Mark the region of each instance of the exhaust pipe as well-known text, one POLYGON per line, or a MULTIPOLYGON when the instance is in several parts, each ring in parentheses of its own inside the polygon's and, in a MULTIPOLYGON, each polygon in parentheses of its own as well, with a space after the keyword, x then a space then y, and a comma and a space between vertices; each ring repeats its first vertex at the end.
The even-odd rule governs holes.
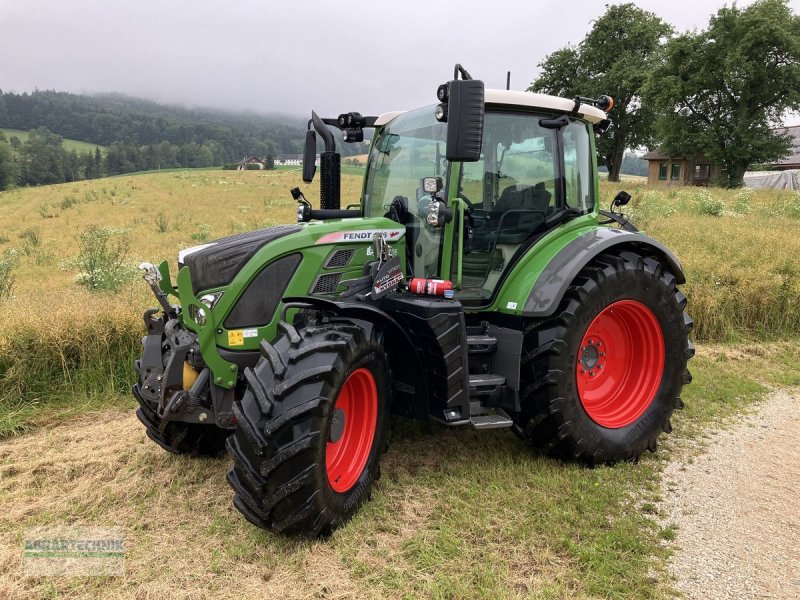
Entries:
POLYGON ((324 141, 325 151, 320 154, 320 168, 321 172, 320 187, 320 208, 324 210, 340 210, 340 180, 341 176, 340 155, 335 150, 335 143, 333 135, 319 116, 312 110, 312 120, 314 128, 324 141))

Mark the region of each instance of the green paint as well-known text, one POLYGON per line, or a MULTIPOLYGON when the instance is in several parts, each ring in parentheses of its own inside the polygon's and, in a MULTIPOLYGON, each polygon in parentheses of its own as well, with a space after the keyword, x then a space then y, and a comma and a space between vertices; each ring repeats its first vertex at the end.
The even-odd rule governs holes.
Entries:
POLYGON ((157 268, 161 276, 159 283, 159 287, 165 294, 172 295, 177 297, 178 294, 172 283, 169 267, 169 263, 165 260, 160 263, 157 268))
POLYGON ((558 252, 582 235, 598 227, 597 215, 593 213, 575 219, 561 225, 550 232, 532 248, 528 252, 513 268, 508 275, 493 304, 482 310, 489 312, 495 311, 513 315, 520 315, 534 285, 548 264, 558 252), (509 308, 509 303, 517 305, 513 308, 509 308))
MULTIPOLYGON (((203 358, 210 369, 216 384, 226 388, 233 388, 239 367, 221 358, 218 348, 236 351, 258 351, 261 339, 273 340, 278 336, 277 327, 283 307, 281 302, 268 322, 260 326, 249 328, 257 330, 257 336, 244 338, 230 332, 224 325, 225 319, 248 286, 264 267, 282 257, 297 253, 302 254, 302 260, 284 293, 284 297, 307 296, 320 273, 342 273, 342 280, 360 277, 363 273, 363 265, 374 259, 367 252, 373 245, 369 242, 358 241, 354 242, 317 243, 324 235, 346 231, 357 231, 375 229, 401 229, 396 222, 381 217, 325 221, 302 224, 299 232, 280 238, 262 247, 242 268, 229 285, 199 292, 223 291, 224 293, 212 310, 202 305, 193 292, 189 267, 184 267, 179 271, 177 293, 182 305, 181 319, 186 328, 196 333, 203 358), (352 248, 356 251, 346 268, 323 269, 323 264, 331 253, 340 248, 352 248), (207 313, 206 323, 201 326, 190 315, 191 306, 202 309, 207 313)), ((404 237, 390 243, 405 265, 405 248, 404 237)), ((168 270, 162 262, 162 289, 171 288, 168 278, 168 270)))

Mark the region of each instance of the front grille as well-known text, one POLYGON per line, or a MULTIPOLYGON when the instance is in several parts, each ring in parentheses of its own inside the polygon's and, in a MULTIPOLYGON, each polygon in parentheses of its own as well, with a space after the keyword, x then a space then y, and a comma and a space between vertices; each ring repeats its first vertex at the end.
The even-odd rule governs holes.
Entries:
POLYGON ((328 274, 320 275, 312 287, 311 294, 328 294, 335 291, 342 277, 342 273, 330 273, 328 274))
POLYGON ((333 252, 328 258, 324 266, 325 269, 342 268, 348 265, 355 251, 354 249, 340 249, 333 252))

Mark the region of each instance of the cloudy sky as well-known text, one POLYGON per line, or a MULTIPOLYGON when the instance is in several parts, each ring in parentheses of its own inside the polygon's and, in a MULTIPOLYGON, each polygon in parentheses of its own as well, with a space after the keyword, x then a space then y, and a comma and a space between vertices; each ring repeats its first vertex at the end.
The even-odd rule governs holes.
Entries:
MULTIPOLYGON (((605 8, 605 2, 595 0, 489 1, 462 0, 458 2, 410 0, 392 2, 352 0, 330 2, 301 0, 183 0, 0 0, 0 90, 29 91, 37 88, 89 93, 113 91, 172 103, 304 115, 312 108, 330 115, 351 109, 370 114, 433 103, 436 85, 452 77, 453 64, 459 62, 490 87, 505 87, 506 70, 512 71, 512 89, 524 89, 537 74, 537 64, 548 54, 569 42, 578 43, 605 8)), ((653 11, 680 31, 703 27, 724 0, 696 0, 688 1, 636 0, 640 7, 653 11)), ((800 12, 800 0, 792 0, 793 9, 800 12)))

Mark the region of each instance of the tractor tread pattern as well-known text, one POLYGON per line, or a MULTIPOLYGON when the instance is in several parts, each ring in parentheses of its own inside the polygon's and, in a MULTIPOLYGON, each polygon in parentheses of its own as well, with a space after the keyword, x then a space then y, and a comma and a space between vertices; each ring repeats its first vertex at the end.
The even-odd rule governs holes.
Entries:
POLYGON ((324 468, 325 448, 320 446, 333 392, 347 367, 347 360, 366 345, 370 350, 382 352, 382 339, 375 328, 363 328, 346 319, 331 318, 323 323, 315 319, 294 325, 281 321, 278 330, 284 334, 272 344, 264 340, 261 345, 261 359, 253 369, 245 371, 247 389, 241 401, 237 403, 239 426, 226 445, 234 463, 227 478, 235 493, 234 504, 247 520, 261 528, 283 533, 311 536, 326 535, 348 518, 368 495, 370 486, 377 477, 377 460, 361 484, 349 492, 360 499, 344 511, 333 510, 325 499, 328 485, 324 468), (263 403, 268 391, 269 403, 263 403))
POLYGON ((671 291, 674 297, 671 310, 683 312, 682 330, 685 346, 677 355, 682 362, 682 384, 691 382, 691 376, 685 367, 686 361, 694 355, 694 346, 687 338, 693 324, 691 318, 683 311, 686 305, 686 296, 676 289, 677 279, 660 261, 630 250, 624 250, 616 254, 601 254, 582 270, 569 287, 554 316, 527 323, 524 334, 522 364, 523 376, 520 393, 523 411, 515 415, 514 432, 547 455, 571 459, 591 465, 622 460, 636 460, 645 450, 656 451, 658 434, 671 432, 670 418, 673 410, 684 407, 679 395, 681 385, 670 401, 662 420, 651 429, 656 433, 646 435, 636 443, 611 452, 596 442, 591 443, 576 429, 565 413, 566 401, 561 386, 566 375, 562 366, 568 359, 568 344, 564 339, 577 322, 576 312, 582 303, 612 278, 626 272, 637 271, 642 280, 650 280, 671 291))

